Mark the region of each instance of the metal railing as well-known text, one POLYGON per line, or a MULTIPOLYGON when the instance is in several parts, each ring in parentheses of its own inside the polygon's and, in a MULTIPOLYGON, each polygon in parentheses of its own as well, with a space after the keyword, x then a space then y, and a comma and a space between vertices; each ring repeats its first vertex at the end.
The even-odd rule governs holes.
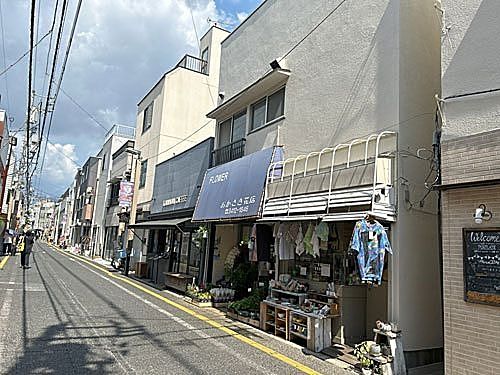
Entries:
POLYGON ((317 157, 317 166, 313 167, 312 172, 320 175, 321 159, 325 154, 331 153, 331 158, 329 170, 329 184, 327 204, 327 213, 330 207, 330 200, 332 193, 334 167, 338 165, 338 160, 336 163, 336 155, 339 150, 347 150, 347 156, 345 164, 346 169, 350 167, 352 162, 351 155, 352 147, 357 144, 364 144, 364 156, 363 160, 365 165, 369 163, 369 143, 375 143, 373 158, 374 167, 371 194, 371 203, 372 209, 375 202, 376 189, 377 183, 377 159, 382 156, 379 154, 381 139, 385 137, 397 136, 397 133, 392 131, 384 131, 378 134, 373 134, 364 139, 356 139, 348 143, 339 144, 334 147, 329 147, 317 152, 312 152, 306 155, 302 155, 273 163, 271 163, 268 169, 264 194, 265 195, 264 202, 266 202, 268 197, 268 188, 275 180, 275 171, 278 167, 283 170, 278 181, 283 181, 286 175, 285 170, 286 165, 292 163, 292 167, 291 174, 287 176, 291 179, 288 197, 288 208, 291 205, 293 196, 293 188, 296 175, 306 177, 308 170, 308 163, 311 157, 317 157), (303 171, 297 172, 296 167, 301 160, 304 160, 303 171))
POLYGON ((179 62, 176 66, 176 68, 180 67, 183 68, 203 74, 208 75, 208 62, 197 57, 190 55, 186 54, 179 62))
POLYGON ((223 164, 242 157, 244 156, 246 139, 244 138, 219 148, 212 151, 212 166, 215 166, 223 164))
POLYGON ((135 127, 128 126, 126 125, 116 124, 112 126, 112 127, 106 134, 104 138, 106 142, 111 136, 115 135, 133 139, 135 138, 135 127))

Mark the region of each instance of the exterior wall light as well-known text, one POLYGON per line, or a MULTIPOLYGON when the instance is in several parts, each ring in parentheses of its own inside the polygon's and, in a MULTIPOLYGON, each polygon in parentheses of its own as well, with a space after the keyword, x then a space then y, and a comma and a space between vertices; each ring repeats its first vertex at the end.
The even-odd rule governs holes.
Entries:
POLYGON ((492 213, 491 212, 486 210, 486 206, 484 204, 480 204, 475 210, 475 212, 473 216, 476 224, 482 224, 484 220, 485 221, 489 221, 492 217, 492 213))

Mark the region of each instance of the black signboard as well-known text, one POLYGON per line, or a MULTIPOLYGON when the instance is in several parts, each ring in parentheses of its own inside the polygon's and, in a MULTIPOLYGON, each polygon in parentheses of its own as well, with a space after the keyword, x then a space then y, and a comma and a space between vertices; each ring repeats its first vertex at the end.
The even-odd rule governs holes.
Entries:
POLYGON ((489 229, 463 229, 464 255, 464 297, 465 301, 469 302, 486 304, 500 306, 500 228, 493 228, 489 229))

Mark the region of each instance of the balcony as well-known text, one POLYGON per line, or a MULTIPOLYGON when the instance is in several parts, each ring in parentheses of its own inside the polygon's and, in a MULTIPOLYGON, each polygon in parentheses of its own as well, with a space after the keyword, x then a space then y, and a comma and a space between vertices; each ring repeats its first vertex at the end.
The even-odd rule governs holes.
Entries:
POLYGON ((182 68, 203 74, 208 75, 208 62, 197 57, 190 55, 186 54, 179 62, 176 66, 175 68, 182 68))
POLYGON ((246 139, 244 138, 227 145, 214 150, 212 153, 213 158, 212 159, 212 167, 226 163, 244 156, 246 139))

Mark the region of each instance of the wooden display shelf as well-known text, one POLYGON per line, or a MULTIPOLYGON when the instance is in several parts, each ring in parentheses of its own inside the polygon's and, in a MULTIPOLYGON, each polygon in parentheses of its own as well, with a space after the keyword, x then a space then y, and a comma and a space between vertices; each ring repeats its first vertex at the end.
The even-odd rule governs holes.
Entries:
POLYGON ((308 340, 308 337, 305 335, 296 331, 291 330, 290 333, 290 334, 303 339, 308 340))

